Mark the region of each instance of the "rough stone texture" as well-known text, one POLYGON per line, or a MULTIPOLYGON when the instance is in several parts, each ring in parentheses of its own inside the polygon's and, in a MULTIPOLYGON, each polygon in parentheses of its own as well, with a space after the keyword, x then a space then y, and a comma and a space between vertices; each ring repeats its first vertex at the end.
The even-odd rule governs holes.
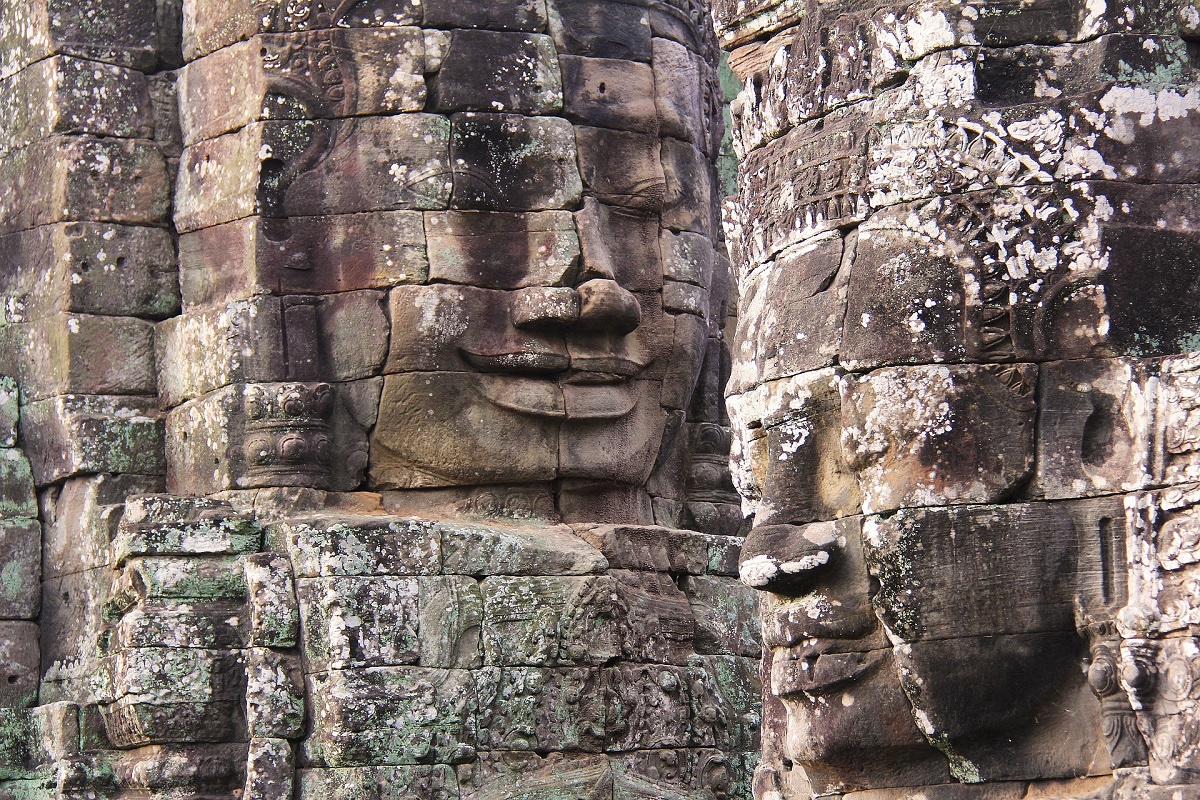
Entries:
MULTIPOLYGON (((936 798, 1185 798, 1198 792, 1194 564, 1196 328, 1195 266, 1200 255, 1200 224, 1191 209, 1197 174, 1196 8, 1190 3, 835 3, 715 0, 712 18, 743 87, 729 109, 739 164, 738 194, 722 208, 740 299, 729 388, 734 479, 755 522, 740 555, 740 578, 759 590, 764 644, 762 757, 753 786, 756 800, 936 798)), ((671 69, 685 82, 689 63, 676 50, 671 69)), ((689 580, 683 586, 695 608, 707 597, 689 580)), ((704 230, 695 214, 681 228, 704 230)))
POLYGON ((731 437, 721 401, 729 364, 724 332, 733 312, 715 166, 724 133, 718 50, 703 2, 583 0, 296 2, 289 0, 0 0, 0 341, 0 453, 0 797, 15 800, 360 800, 558 799, 748 800, 758 736, 758 641, 751 590, 735 582, 743 521, 727 465, 731 437))

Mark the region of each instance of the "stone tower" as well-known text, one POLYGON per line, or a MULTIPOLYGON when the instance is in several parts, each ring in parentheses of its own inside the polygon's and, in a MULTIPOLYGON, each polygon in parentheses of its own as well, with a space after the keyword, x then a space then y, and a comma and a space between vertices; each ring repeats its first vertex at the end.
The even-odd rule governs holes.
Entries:
POLYGON ((266 0, 6 0, 0 3, 0 86, 8 113, 0 126, 0 282, 4 298, 0 432, 4 439, 0 542, 0 798, 241 799, 746 798, 758 748, 758 637, 753 596, 736 579, 742 517, 726 465, 731 440, 721 398, 728 370, 729 268, 720 227, 717 163, 723 132, 717 46, 704 5, 688 0, 266 0))

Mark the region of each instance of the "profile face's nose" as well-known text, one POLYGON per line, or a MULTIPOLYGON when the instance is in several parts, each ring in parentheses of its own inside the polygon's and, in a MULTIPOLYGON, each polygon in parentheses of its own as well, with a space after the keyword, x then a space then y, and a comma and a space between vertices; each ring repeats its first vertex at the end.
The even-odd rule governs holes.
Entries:
POLYGON ((840 560, 842 548, 839 544, 835 524, 829 523, 799 526, 787 524, 764 525, 752 529, 742 546, 738 576, 745 585, 758 590, 784 594, 804 589, 835 568, 840 560))

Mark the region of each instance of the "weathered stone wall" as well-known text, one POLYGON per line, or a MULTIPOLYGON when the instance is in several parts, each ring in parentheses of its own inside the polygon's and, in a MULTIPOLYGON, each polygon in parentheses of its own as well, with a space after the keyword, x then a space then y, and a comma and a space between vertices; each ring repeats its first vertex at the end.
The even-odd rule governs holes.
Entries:
POLYGON ((742 578, 762 590, 765 645, 764 759, 756 780, 756 797, 1192 797, 1196 791, 1199 740, 1193 454, 1200 247, 1197 147, 1200 141, 1195 4, 1185 2, 815 3, 716 2, 717 30, 745 87, 732 108, 742 183, 726 223, 742 301, 729 391, 736 481, 757 519, 742 555, 742 578))
POLYGON ((758 749, 758 632, 750 592, 735 579, 742 519, 726 464, 730 439, 721 397, 728 372, 729 267, 717 213, 723 126, 717 50, 704 5, 690 2, 500 2, 86 2, 0 3, 0 90, 13 113, 0 127, 0 284, 5 299, 0 366, 20 387, 20 435, 5 438, 0 508, 0 636, 7 684, 0 698, 0 798, 379 798, 745 798, 758 749))

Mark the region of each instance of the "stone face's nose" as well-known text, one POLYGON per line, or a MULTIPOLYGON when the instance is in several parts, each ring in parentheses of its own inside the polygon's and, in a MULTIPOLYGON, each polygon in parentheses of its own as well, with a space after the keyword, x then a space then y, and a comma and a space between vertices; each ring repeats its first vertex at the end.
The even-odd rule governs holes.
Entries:
POLYGON ((515 292, 512 299, 511 318, 514 325, 520 329, 560 328, 572 325, 580 318, 580 295, 575 289, 568 287, 531 287, 515 292))
POLYGON ((580 315, 575 327, 585 330, 608 330, 621 334, 628 334, 637 328, 641 320, 641 308, 635 296, 613 280, 598 278, 584 282, 577 289, 580 300, 580 315))
POLYGON ((630 333, 637 328, 641 320, 641 310, 636 297, 613 280, 605 279, 592 279, 575 288, 563 287, 532 287, 515 292, 512 300, 511 315, 514 326, 523 329, 568 328, 590 331, 609 331, 622 335, 630 333))
POLYGON ((840 550, 834 525, 829 523, 800 526, 785 524, 767 525, 754 528, 744 542, 740 556, 739 575, 742 582, 754 589, 779 593, 802 588, 828 569, 838 559, 840 550))

